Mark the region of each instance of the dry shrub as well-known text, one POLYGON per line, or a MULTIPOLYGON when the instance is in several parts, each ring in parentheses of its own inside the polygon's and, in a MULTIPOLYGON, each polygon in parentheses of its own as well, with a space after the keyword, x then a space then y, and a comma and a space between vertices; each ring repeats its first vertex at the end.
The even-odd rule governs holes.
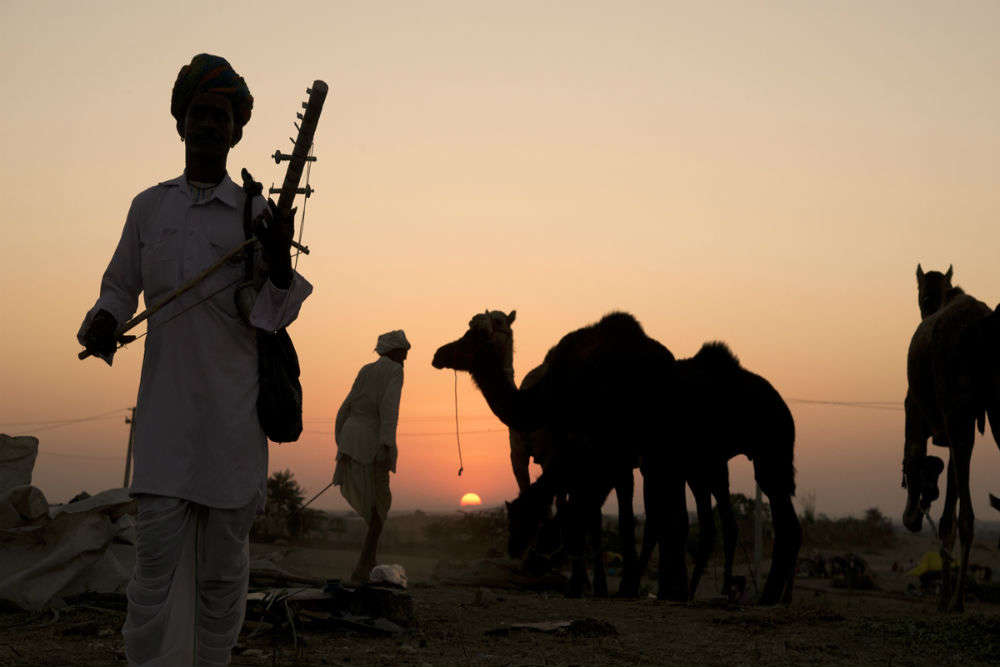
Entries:
POLYGON ((862 518, 850 517, 832 519, 823 514, 813 519, 802 517, 804 545, 815 548, 820 547, 831 548, 854 547, 880 548, 893 546, 896 540, 895 531, 891 521, 877 508, 869 508, 862 518))
POLYGON ((506 512, 502 507, 468 512, 463 511, 435 518, 424 527, 424 536, 433 548, 445 551, 452 555, 468 558, 497 557, 505 552, 508 535, 506 512))

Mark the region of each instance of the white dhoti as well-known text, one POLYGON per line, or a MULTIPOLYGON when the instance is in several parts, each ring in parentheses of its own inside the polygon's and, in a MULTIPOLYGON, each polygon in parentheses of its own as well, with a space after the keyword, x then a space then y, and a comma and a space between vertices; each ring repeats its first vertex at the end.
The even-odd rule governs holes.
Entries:
POLYGON ((258 504, 257 497, 246 507, 235 509, 212 508, 177 498, 139 494, 137 523, 137 561, 133 576, 127 588, 128 610, 123 632, 128 664, 134 667, 224 666, 229 664, 231 650, 236 643, 244 619, 249 573, 249 534, 258 504))
POLYGON ((340 486, 341 493, 351 506, 364 520, 367 524, 372 524, 373 508, 384 526, 392 498, 389 483, 389 475, 390 469, 388 460, 384 458, 377 459, 371 464, 365 465, 344 454, 337 455, 333 484, 340 486))

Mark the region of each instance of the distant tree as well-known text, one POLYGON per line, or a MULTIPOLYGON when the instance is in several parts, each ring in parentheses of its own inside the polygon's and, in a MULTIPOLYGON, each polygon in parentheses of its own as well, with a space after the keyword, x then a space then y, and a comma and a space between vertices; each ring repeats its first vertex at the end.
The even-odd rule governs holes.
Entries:
POLYGON ((267 481, 267 499, 269 506, 271 504, 289 514, 301 508, 304 500, 304 492, 300 485, 294 479, 294 475, 290 470, 275 471, 267 481))
POLYGON ((891 520, 887 517, 877 507, 873 507, 866 510, 864 517, 865 522, 869 524, 879 532, 888 535, 892 535, 894 531, 891 520))
POLYGON ((816 508, 816 494, 814 490, 810 490, 804 494, 801 501, 803 509, 801 518, 804 524, 813 524, 817 521, 816 508))
POLYGON ((267 480, 267 501, 264 514, 255 521, 252 535, 258 539, 274 539, 280 537, 299 537, 318 524, 323 513, 303 508, 305 492, 294 478, 294 474, 289 469, 274 472, 267 480))

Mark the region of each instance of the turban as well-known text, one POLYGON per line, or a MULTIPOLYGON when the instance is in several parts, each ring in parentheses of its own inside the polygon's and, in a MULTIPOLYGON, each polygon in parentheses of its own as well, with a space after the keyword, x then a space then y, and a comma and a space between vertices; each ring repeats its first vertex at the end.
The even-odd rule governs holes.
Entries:
POLYGON ((189 105, 196 96, 203 93, 214 93, 228 98, 232 106, 234 121, 234 144, 242 136, 242 127, 249 121, 253 104, 253 98, 243 78, 238 75, 227 60, 218 56, 203 53, 194 56, 190 64, 182 67, 179 72, 171 96, 171 113, 176 120, 178 133, 184 138, 184 120, 189 105))
POLYGON ((377 344, 375 350, 378 354, 383 355, 395 349, 400 349, 409 350, 411 346, 405 335, 404 330, 395 330, 383 334, 378 337, 377 344))

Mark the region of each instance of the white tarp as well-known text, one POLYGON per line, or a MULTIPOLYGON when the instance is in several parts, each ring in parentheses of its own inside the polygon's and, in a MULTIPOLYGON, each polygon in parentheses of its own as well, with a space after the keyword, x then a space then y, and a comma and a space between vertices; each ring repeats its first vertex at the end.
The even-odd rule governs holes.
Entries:
POLYGON ((5 434, 0 434, 0 495, 13 488, 31 484, 33 466, 37 455, 39 442, 37 438, 30 436, 13 437, 5 434))
POLYGON ((25 609, 39 610, 60 602, 62 597, 88 592, 108 593, 123 592, 131 573, 135 559, 133 514, 136 507, 126 488, 112 489, 83 500, 50 508, 45 504, 46 511, 40 515, 38 510, 45 497, 36 487, 17 487, 0 496, 0 517, 18 515, 22 521, 16 526, 0 528, 0 599, 8 600, 25 609))

